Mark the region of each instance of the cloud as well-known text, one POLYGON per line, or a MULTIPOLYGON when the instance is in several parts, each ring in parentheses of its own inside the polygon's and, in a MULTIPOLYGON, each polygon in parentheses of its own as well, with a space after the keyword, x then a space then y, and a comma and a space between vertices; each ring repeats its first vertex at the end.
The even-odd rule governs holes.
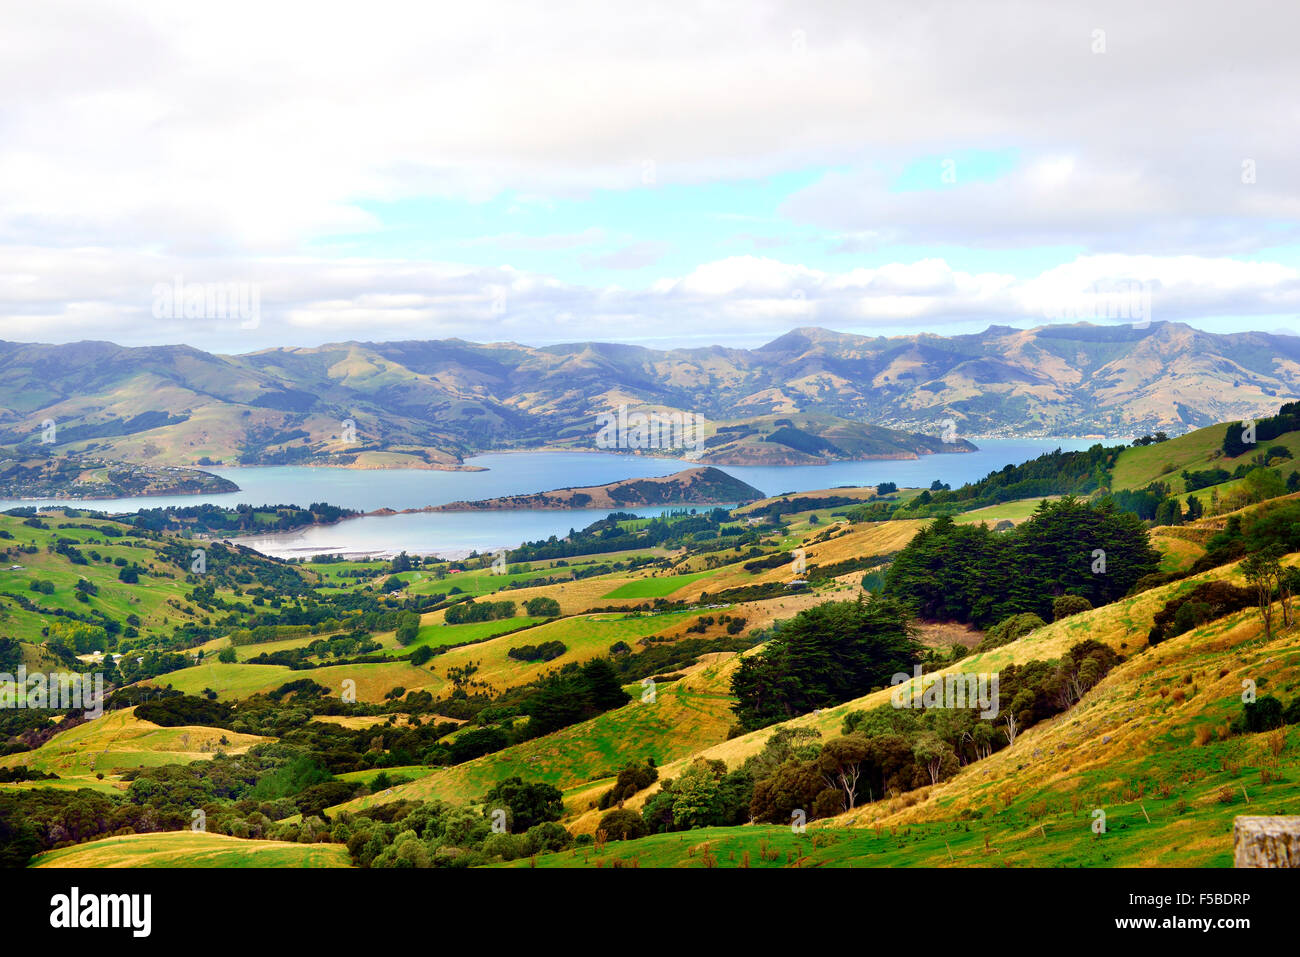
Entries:
POLYGON ((1008 182, 962 185, 943 197, 885 194, 870 171, 833 176, 791 205, 791 214, 861 229, 877 216, 904 237, 934 237, 949 216, 959 236, 1052 236, 1077 226, 1092 235, 1116 235, 1142 217, 1173 218, 1144 232, 1150 240, 1191 243, 1186 221, 1228 217, 1214 243, 1244 242, 1241 221, 1295 217, 1300 169, 1292 91, 1300 68, 1292 46, 1300 10, 1287 2, 1239 4, 1226 31, 1222 5, 1206 0, 1144 4, 1094 2, 1086 13, 1050 4, 772 2, 627 6, 564 1, 541 9, 489 2, 452 9, 417 3, 371 2, 362 15, 303 18, 297 10, 242 0, 211 10, 163 1, 105 7, 53 0, 40 5, 10 5, 0 17, 0 85, 24 93, 0 106, 1 233, 15 241, 136 242, 158 248, 233 248, 284 252, 305 238, 377 228, 363 203, 417 196, 487 197, 511 189, 547 197, 642 187, 649 168, 655 184, 701 182, 830 164, 903 163, 919 152, 943 156, 994 143, 1026 148, 1033 160, 1008 182), (1256 190, 1241 190, 1240 166, 1248 157, 1258 164, 1256 190), (1106 30, 1106 52, 1092 53, 1093 29, 1106 30))
MULTIPOLYGON (((297 8, 240 0, 212 8, 150 0, 108 6, 53 0, 0 12, 0 110, 0 338, 191 339, 229 350, 321 336, 449 335, 528 339, 758 336, 799 322, 861 325, 1032 320, 1081 283, 1148 282, 1157 319, 1295 314, 1295 270, 1275 261, 1244 265, 1230 258, 1295 244, 1300 212, 1300 138, 1295 137, 1299 8, 1289 2, 1182 0, 1144 4, 1107 0, 1080 7, 1001 0, 978 4, 913 0, 617 5, 565 0, 539 8, 489 0, 461 7, 375 0, 358 14, 303 17, 297 8), (777 218, 723 208, 708 213, 757 226, 766 238, 743 248, 773 255, 785 232, 852 255, 871 253, 873 267, 827 271, 766 257, 707 252, 697 266, 633 290, 500 268, 354 255, 386 228, 377 207, 433 197, 475 203, 507 193, 539 221, 559 200, 831 169, 785 201, 777 218), (227 335, 221 324, 157 321, 148 312, 148 289, 178 274, 204 281, 258 282, 265 316, 258 328, 227 335), (926 245, 1018 250, 1058 247, 1087 253, 1029 278, 960 270, 922 251, 926 245), (954 181, 898 191, 893 185, 921 157, 956 157, 954 181), (982 151, 1019 157, 999 176, 967 176, 961 158, 982 151)), ((447 240, 508 252, 583 249, 596 269, 645 269, 688 246, 657 226, 653 240, 617 224, 609 232, 566 225, 545 233, 522 232, 508 214, 447 240)))
POLYGON ((1289 264, 1191 256, 1083 256, 1030 277, 956 269, 939 257, 831 272, 763 257, 737 256, 706 263, 681 276, 662 279, 647 289, 579 285, 520 270, 446 263, 361 259, 343 261, 287 258, 250 264, 238 259, 144 257, 112 250, 88 248, 73 251, 30 249, 0 259, 0 312, 6 315, 4 337, 57 342, 96 337, 127 343, 185 342, 222 352, 245 352, 276 344, 312 345, 346 339, 462 338, 543 343, 581 339, 672 342, 762 342, 795 326, 814 325, 874 333, 896 331, 900 324, 921 325, 936 332, 963 331, 972 324, 1037 325, 1052 321, 1194 321, 1210 316, 1269 317, 1264 324, 1300 314, 1300 270, 1289 264), (158 318, 152 310, 156 285, 177 283, 200 286, 236 282, 256 289, 260 310, 255 327, 221 314, 158 318))
POLYGON ((582 260, 585 266, 613 270, 634 270, 654 265, 664 258, 672 248, 671 244, 658 241, 644 241, 629 244, 605 254, 584 256, 582 260))

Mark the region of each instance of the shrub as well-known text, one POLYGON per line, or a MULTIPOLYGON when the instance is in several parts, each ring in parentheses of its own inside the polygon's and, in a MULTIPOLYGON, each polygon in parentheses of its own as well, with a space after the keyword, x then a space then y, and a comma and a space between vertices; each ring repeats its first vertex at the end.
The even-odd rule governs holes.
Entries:
POLYGON ((1007 617, 986 632, 985 637, 974 650, 978 652, 986 651, 1010 643, 1039 628, 1047 626, 1042 618, 1032 613, 1023 613, 1007 617))
POLYGON ((1184 594, 1172 599, 1154 616, 1153 624, 1148 636, 1148 644, 1155 645, 1199 625, 1251 606, 1256 602, 1252 590, 1235 586, 1225 581, 1215 580, 1200 583, 1184 594), (1190 603, 1193 607, 1186 611, 1182 610, 1190 603))
POLYGON ((610 840, 623 840, 639 838, 646 835, 647 829, 642 817, 634 811, 629 809, 616 809, 609 812, 602 817, 598 825, 598 830, 604 831, 610 840))
POLYGON ((615 785, 601 796, 598 807, 602 810, 617 806, 623 801, 658 780, 658 771, 651 758, 643 765, 631 762, 621 769, 617 776, 615 785))
POLYGON ((1232 730, 1239 733, 1254 733, 1272 730, 1284 724, 1284 712, 1281 702, 1270 694, 1259 698, 1256 702, 1243 704, 1241 715, 1234 721, 1232 730))
POLYGON ((1067 617, 1093 609, 1092 603, 1085 597, 1074 595, 1063 595, 1053 600, 1053 621, 1059 621, 1067 617))
POLYGON ((526 662, 549 662, 567 653, 567 647, 562 641, 552 640, 535 645, 526 645, 510 648, 507 652, 507 656, 514 660, 526 662))
POLYGON ((573 842, 573 838, 565 827, 554 821, 547 821, 535 825, 527 830, 526 834, 528 854, 562 850, 569 846, 573 842))
POLYGON ((534 617, 555 617, 561 613, 560 605, 556 599, 544 596, 539 596, 525 602, 525 610, 527 615, 534 617))
POLYGON ((420 627, 420 616, 412 612, 402 612, 399 616, 395 637, 399 645, 404 646, 411 644, 418 635, 420 627))

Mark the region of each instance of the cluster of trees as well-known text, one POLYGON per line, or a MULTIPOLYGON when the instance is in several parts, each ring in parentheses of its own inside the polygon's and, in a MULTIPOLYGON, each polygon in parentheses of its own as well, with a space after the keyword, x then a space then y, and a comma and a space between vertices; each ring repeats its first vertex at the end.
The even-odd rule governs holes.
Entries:
POLYGON ((605 810, 615 806, 621 806, 622 802, 654 783, 659 777, 658 769, 653 758, 648 758, 644 763, 630 762, 618 772, 614 786, 602 794, 598 803, 599 809, 605 810))
POLYGON ((546 596, 539 596, 525 601, 524 606, 526 614, 532 617, 555 617, 560 615, 561 611, 559 603, 556 599, 546 596))
POLYGON ((976 482, 966 484, 955 490, 933 489, 922 504, 938 506, 957 505, 961 511, 1003 502, 1050 495, 1083 495, 1108 486, 1110 470, 1124 446, 1107 447, 1097 444, 1086 450, 1066 452, 1057 450, 1020 465, 1008 465, 976 482))
POLYGON ((560 791, 548 785, 525 782, 516 777, 496 785, 484 798, 481 812, 440 802, 394 802, 356 814, 340 814, 330 837, 345 842, 354 865, 372 868, 402 868, 467 867, 565 849, 574 843, 573 837, 557 821, 561 811, 560 791), (500 812, 504 812, 506 827, 502 829, 500 812))
POLYGON ((263 744, 240 756, 218 754, 208 761, 133 770, 125 776, 131 782, 125 795, 101 793, 87 789, 71 790, 37 789, 0 793, 0 866, 24 866, 35 853, 112 835, 189 829, 194 809, 204 810, 208 832, 239 836, 308 842, 330 839, 328 827, 318 815, 323 808, 357 796, 358 786, 335 781, 314 759, 294 747, 282 744, 263 744), (277 821, 298 814, 305 818, 302 824, 277 821))
POLYGON ((1139 518, 1104 502, 1094 505, 1069 496, 1060 500, 1042 502, 1030 520, 1004 533, 994 533, 984 525, 958 525, 949 517, 941 517, 921 532, 896 556, 887 574, 884 594, 905 603, 918 616, 929 619, 969 622, 983 628, 1015 614, 1031 612, 1045 619, 1051 617, 1054 598, 1068 594, 1081 596, 1097 607, 1123 597, 1142 578, 1157 571, 1160 558, 1139 518))
POLYGON ((760 653, 743 658, 732 680, 732 691, 738 699, 733 707, 743 727, 751 730, 851 699, 888 683, 892 674, 909 670, 921 651, 903 605, 884 599, 827 602, 802 611, 790 621, 779 624, 760 653))
POLYGON ((794 812, 801 811, 810 819, 842 813, 865 801, 872 801, 946 779, 965 765, 1011 745, 1024 729, 1071 708, 1121 660, 1108 646, 1091 640, 1074 645, 1061 660, 1036 660, 1020 666, 1008 666, 1000 672, 999 696, 1000 710, 995 719, 984 719, 976 708, 896 708, 890 705, 846 715, 840 736, 819 745, 810 731, 780 728, 760 755, 747 761, 744 769, 755 781, 748 815, 755 821, 789 823, 794 812))
POLYGON ((1291 603, 1292 594, 1300 584, 1300 575, 1295 568, 1286 568, 1280 563, 1285 551, 1282 546, 1275 544, 1248 555, 1240 564, 1239 569, 1245 578, 1259 610, 1267 638, 1272 638, 1273 618, 1273 603, 1279 602, 1283 627, 1291 627, 1294 618, 1291 603))
POLYGON ((254 506, 242 504, 229 508, 208 504, 190 506, 144 509, 119 519, 140 529, 187 533, 225 534, 258 531, 284 531, 316 524, 330 524, 361 512, 324 503, 311 503, 307 508, 291 505, 268 505, 254 506))
POLYGON ((1291 402, 1281 406, 1277 415, 1259 420, 1254 423, 1253 436, 1244 424, 1234 424, 1226 427, 1221 447, 1226 457, 1236 457, 1252 450, 1258 442, 1272 440, 1290 432, 1300 430, 1300 402, 1291 402))
POLYGON ((450 625, 506 619, 515 617, 517 612, 516 602, 510 600, 478 602, 472 599, 448 606, 445 615, 445 622, 450 625))
POLYGON ((674 511, 647 520, 628 512, 614 512, 579 531, 571 529, 566 537, 551 536, 547 539, 526 543, 508 553, 507 557, 510 562, 538 561, 640 548, 661 547, 672 548, 711 539, 724 540, 727 547, 757 542, 761 534, 755 529, 741 531, 719 538, 730 519, 729 510, 722 508, 715 508, 703 512, 693 509, 674 511))
POLYGON ((507 652, 507 656, 514 660, 525 662, 548 662, 560 657, 567 652, 567 646, 557 640, 551 640, 535 645, 524 645, 510 648, 507 652))
MULTIPOLYGON (((339 659, 346 656, 361 655, 382 651, 382 645, 366 632, 358 631, 317 639, 304 646, 264 653, 248 659, 247 664, 285 665, 296 670, 314 666, 315 662, 328 663, 328 659, 339 659)), ((219 660, 233 662, 238 659, 233 645, 219 652, 219 660)), ((398 643, 409 644, 409 640, 404 643, 399 630, 398 643)), ((418 630, 418 615, 416 619, 418 630)))
POLYGON ((788 824, 797 813, 809 820, 839 814, 853 807, 947 779, 964 766, 1011 745, 1022 731, 1073 706, 1121 660, 1107 645, 1090 640, 1076 644, 1060 660, 1038 660, 1001 670, 999 690, 1000 713, 988 720, 974 708, 919 707, 899 710, 891 705, 847 714, 839 736, 822 743, 816 730, 782 727, 774 732, 761 751, 730 772, 723 761, 697 760, 678 778, 663 780, 659 790, 647 799, 640 814, 619 804, 656 780, 654 765, 629 764, 620 774, 614 788, 601 797, 600 809, 612 808, 597 825, 608 839, 618 840, 699 827, 734 826, 752 821, 788 824))
POLYGON ((1190 590, 1171 599, 1155 615, 1148 636, 1148 644, 1153 646, 1208 622, 1251 606, 1255 601, 1255 596, 1250 589, 1238 587, 1224 581, 1215 580, 1199 583, 1190 590))
POLYGON ((1243 558, 1249 553, 1261 553, 1270 549, 1278 549, 1282 555, 1300 550, 1300 502, 1284 500, 1273 503, 1266 503, 1245 516, 1228 515, 1224 529, 1212 536, 1206 544, 1206 553, 1193 564, 1189 574, 1198 574, 1243 558))
POLYGON ((1300 724, 1300 696, 1296 697, 1287 706, 1283 706, 1281 700, 1271 695, 1266 695, 1252 702, 1244 703, 1241 711, 1232 724, 1231 729, 1238 734, 1264 732, 1290 725, 1300 724))

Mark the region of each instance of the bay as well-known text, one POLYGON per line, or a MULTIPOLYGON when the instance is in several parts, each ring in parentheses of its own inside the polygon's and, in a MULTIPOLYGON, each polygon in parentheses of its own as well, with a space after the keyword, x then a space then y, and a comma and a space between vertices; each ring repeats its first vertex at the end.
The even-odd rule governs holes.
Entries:
MULTIPOLYGON (((457 472, 406 469, 370 470, 290 466, 207 469, 240 485, 238 492, 209 495, 171 495, 95 500, 0 501, 0 511, 17 506, 89 508, 109 512, 209 503, 220 506, 328 503, 357 510, 404 509, 568 487, 596 485, 627 478, 663 476, 697 464, 678 459, 599 452, 519 452, 478 455, 465 461, 487 471, 457 472)), ((300 531, 239 539, 242 543, 279 558, 325 553, 390 555, 400 551, 458 557, 472 550, 489 551, 578 529, 607 515, 607 510, 513 510, 509 511, 422 513, 364 517, 300 531)), ((1018 464, 1057 448, 1071 450, 1091 447, 1095 439, 984 439, 976 452, 929 455, 917 459, 840 462, 819 466, 719 466, 722 470, 770 495, 892 481, 902 487, 927 486, 936 479, 956 487, 1010 464, 1018 464)), ((664 508, 628 509, 644 516, 663 514, 664 508)))

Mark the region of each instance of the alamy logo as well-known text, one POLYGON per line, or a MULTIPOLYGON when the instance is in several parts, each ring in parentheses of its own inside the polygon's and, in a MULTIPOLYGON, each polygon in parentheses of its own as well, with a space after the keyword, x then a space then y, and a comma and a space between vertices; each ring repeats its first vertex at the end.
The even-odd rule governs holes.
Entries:
POLYGON ((1045 311, 1046 317, 1055 321, 1101 320, 1111 319, 1128 320, 1140 328, 1146 328, 1152 320, 1152 283, 1122 280, 1121 282, 1094 284, 1089 288, 1076 294, 1053 299, 1045 311))
POLYGON ((704 438, 702 417, 696 414, 677 411, 658 411, 629 413, 626 405, 620 405, 617 410, 598 414, 597 421, 600 428, 596 438, 596 446, 601 449, 672 450, 676 449, 685 450, 685 458, 693 458, 702 454, 704 438))
POLYGON ((28 674, 25 665, 19 665, 17 676, 0 671, 0 709, 29 709, 84 710, 86 718, 99 718, 103 715, 104 685, 102 672, 91 675, 61 672, 28 674))
POLYGON ((95 928, 130 928, 136 938, 148 937, 151 932, 151 914, 152 902, 150 894, 88 894, 83 896, 75 885, 68 894, 56 894, 51 899, 50 927, 58 929, 95 928))
POLYGON ((153 317, 160 319, 200 319, 229 321, 238 320, 242 329, 255 329, 260 323, 260 286, 255 283, 243 282, 205 283, 184 281, 183 276, 175 276, 173 283, 158 283, 153 288, 153 317))
POLYGON ((891 702, 894 708, 943 709, 980 709, 980 718, 995 719, 999 712, 999 673, 963 673, 943 675, 922 673, 921 665, 915 665, 913 675, 900 672, 893 675, 890 682, 894 689, 891 695, 891 702))

